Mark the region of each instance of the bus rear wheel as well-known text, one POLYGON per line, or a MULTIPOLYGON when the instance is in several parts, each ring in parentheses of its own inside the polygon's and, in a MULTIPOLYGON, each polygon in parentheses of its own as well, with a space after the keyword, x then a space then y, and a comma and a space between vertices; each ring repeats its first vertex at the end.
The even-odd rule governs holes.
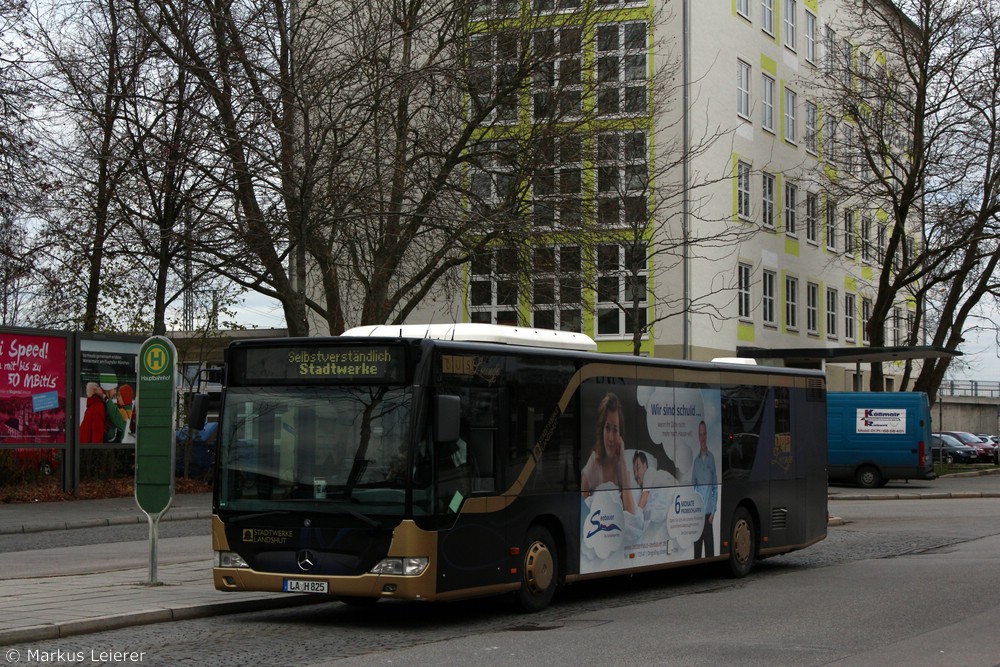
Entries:
POLYGON ((864 466, 857 471, 855 478, 858 485, 865 488, 875 488, 881 486, 882 477, 878 470, 872 466, 864 466))
POLYGON ((736 511, 732 521, 729 559, 728 563, 730 571, 733 577, 738 578, 746 577, 752 569, 756 560, 756 532, 755 525, 752 515, 746 508, 741 506, 736 511))
POLYGON ((544 527, 535 525, 527 532, 522 553, 523 560, 521 565, 522 581, 521 587, 515 594, 515 603, 520 610, 530 613, 538 612, 546 608, 553 598, 558 582, 558 554, 550 533, 544 527))

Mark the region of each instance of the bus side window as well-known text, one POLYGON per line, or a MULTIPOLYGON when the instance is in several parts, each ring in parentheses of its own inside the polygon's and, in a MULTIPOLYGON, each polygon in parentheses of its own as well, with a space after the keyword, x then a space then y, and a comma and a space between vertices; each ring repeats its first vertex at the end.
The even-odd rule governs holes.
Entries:
POLYGON ((492 429, 471 429, 468 451, 468 455, 473 469, 473 492, 491 492, 495 490, 494 471, 495 452, 494 447, 494 433, 492 429))

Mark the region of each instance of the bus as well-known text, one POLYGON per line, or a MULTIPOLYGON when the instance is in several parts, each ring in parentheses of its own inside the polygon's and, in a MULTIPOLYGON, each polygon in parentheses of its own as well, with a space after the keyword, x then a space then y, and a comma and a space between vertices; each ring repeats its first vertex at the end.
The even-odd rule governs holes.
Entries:
POLYGON ((335 337, 235 341, 227 348, 213 500, 214 586, 222 591, 267 591, 327 595, 358 606, 383 599, 441 601, 506 594, 525 612, 543 610, 561 586, 593 578, 719 561, 735 577, 747 576, 756 560, 808 547, 826 537, 827 504, 825 379, 818 371, 636 357, 596 352, 594 341, 581 334, 482 324, 363 327, 335 337))

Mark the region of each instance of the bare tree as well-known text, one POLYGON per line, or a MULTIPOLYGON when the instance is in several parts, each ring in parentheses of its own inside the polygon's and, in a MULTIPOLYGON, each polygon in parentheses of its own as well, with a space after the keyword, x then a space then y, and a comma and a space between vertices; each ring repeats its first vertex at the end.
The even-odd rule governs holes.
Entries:
MULTIPOLYGON (((981 109, 996 108, 996 91, 977 79, 995 58, 996 44, 988 44, 996 8, 978 0, 909 0, 893 3, 870 0, 847 1, 835 28, 826 34, 824 148, 827 169, 834 169, 837 177, 826 180, 830 193, 840 202, 860 204, 860 248, 876 270, 865 333, 872 346, 885 346, 887 329, 899 329, 900 304, 908 301, 914 305, 908 344, 919 344, 922 331, 934 345, 957 346, 969 311, 989 288, 983 259, 996 251, 990 226, 996 214, 995 134, 981 109), (944 304, 933 320, 927 319, 927 307, 944 304), (949 284, 950 296, 941 301, 941 280, 949 284)), ((951 359, 926 360, 914 387, 933 395, 951 359)), ((874 363, 871 374, 871 390, 883 390, 882 364, 874 363)), ((911 376, 909 365, 904 376, 904 387, 911 376)), ((856 236, 856 227, 844 231, 856 236)))

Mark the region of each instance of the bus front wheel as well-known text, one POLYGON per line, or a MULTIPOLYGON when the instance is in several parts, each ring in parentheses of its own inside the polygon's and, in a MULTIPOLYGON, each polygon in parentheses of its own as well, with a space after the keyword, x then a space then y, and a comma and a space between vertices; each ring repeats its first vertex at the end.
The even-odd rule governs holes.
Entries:
POLYGON ((558 553, 550 533, 544 527, 535 525, 527 532, 522 553, 523 560, 521 565, 522 581, 521 588, 514 594, 517 607, 523 611, 531 613, 543 610, 552 601, 558 582, 558 553))
POLYGON ((736 511, 732 520, 729 560, 729 568, 733 577, 742 578, 748 575, 754 566, 756 559, 756 534, 755 525, 752 515, 746 508, 741 506, 736 511))

